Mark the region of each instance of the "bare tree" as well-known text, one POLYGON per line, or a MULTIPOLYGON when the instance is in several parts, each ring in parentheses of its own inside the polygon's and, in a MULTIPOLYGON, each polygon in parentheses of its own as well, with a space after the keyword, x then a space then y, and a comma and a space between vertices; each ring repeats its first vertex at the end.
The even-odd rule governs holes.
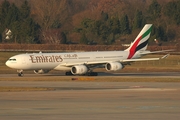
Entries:
POLYGON ((41 31, 41 39, 43 40, 42 43, 49 44, 65 44, 66 43, 66 39, 63 32, 59 29, 48 29, 50 30, 45 30, 41 31))
MULTIPOLYGON (((46 30, 50 28, 54 25, 58 26, 58 25, 60 22, 61 21, 67 17, 66 15, 67 11, 67 0, 31 0, 30 3, 31 1, 31 6, 33 10, 32 11, 32 16, 33 14, 38 23, 42 28, 42 29, 46 30)), ((56 28, 57 28, 57 27, 53 27, 56 28)))

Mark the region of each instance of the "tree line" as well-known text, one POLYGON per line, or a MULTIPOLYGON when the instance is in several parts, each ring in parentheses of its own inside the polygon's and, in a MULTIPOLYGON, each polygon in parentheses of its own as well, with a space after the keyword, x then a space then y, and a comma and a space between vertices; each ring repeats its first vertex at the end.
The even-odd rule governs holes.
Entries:
POLYGON ((1 37, 0 41, 4 43, 6 42, 9 43, 39 43, 38 36, 38 31, 40 27, 30 16, 30 8, 28 2, 29 1, 24 1, 24 3, 19 7, 17 7, 14 3, 10 4, 9 2, 5 0, 1 5, 0 8, 0 32, 1 37), (7 34, 6 34, 10 29, 11 33, 7 34))
POLYGON ((71 4, 64 0, 50 0, 52 1, 46 0, 41 1, 35 0, 31 0, 34 4, 30 5, 29 1, 25 0, 20 6, 15 5, 14 3, 10 3, 8 0, 4 0, 0 6, 0 43, 12 43, 43 44, 41 43, 50 44, 66 44, 73 43, 69 36, 76 33, 79 38, 78 43, 83 44, 107 44, 105 45, 113 44, 119 39, 129 35, 135 31, 140 29, 147 23, 151 23, 155 24, 151 35, 153 39, 158 39, 162 41, 167 42, 171 40, 176 38, 177 33, 172 30, 168 25, 173 25, 180 26, 180 1, 174 1, 169 2, 164 5, 159 4, 156 0, 152 0, 151 4, 145 10, 137 9, 133 11, 134 17, 130 18, 128 13, 124 13, 120 15, 116 14, 111 14, 102 10, 99 15, 99 19, 95 19, 88 17, 82 18, 79 25, 74 26, 68 30, 61 29, 62 25, 72 14, 68 13, 68 9, 67 4, 71 4), (43 9, 37 4, 40 4, 47 9, 43 9), (35 15, 40 17, 34 17, 32 12, 33 10, 35 15))

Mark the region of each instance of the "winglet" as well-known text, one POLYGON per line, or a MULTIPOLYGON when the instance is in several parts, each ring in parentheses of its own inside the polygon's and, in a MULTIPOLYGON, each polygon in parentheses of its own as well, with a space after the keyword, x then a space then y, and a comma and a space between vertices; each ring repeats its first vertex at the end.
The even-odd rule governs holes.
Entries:
POLYGON ((167 54, 162 57, 161 58, 161 59, 165 59, 171 54, 167 54))

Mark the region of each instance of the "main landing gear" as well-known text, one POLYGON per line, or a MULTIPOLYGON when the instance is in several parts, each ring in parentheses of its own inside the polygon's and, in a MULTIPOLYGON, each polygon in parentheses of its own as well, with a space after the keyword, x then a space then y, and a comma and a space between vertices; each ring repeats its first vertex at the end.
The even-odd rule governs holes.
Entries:
MULTIPOLYGON (((98 73, 96 72, 86 72, 88 73, 82 75, 86 76, 98 76, 98 73)), ((73 74, 69 71, 70 72, 66 72, 65 75, 68 76, 72 76, 73 74)))
POLYGON ((19 78, 20 76, 21 78, 24 74, 23 75, 23 70, 17 70, 19 78))
POLYGON ((69 71, 70 72, 66 72, 65 75, 68 76, 72 76, 73 74, 69 71))
POLYGON ((86 74, 86 75, 91 76, 98 76, 98 73, 96 72, 89 72, 87 73, 86 74))

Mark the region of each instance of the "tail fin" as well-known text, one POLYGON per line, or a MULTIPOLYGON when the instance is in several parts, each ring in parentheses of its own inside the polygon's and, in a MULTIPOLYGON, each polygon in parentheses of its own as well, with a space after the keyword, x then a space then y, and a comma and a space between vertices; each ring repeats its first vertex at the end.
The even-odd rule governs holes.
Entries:
POLYGON ((150 35, 152 28, 152 24, 146 24, 139 34, 138 35, 134 41, 131 45, 129 45, 131 46, 124 51, 128 51, 130 52, 128 58, 128 59, 132 58, 134 54, 138 51, 145 51, 147 49, 148 43, 148 39, 150 36, 150 35))

